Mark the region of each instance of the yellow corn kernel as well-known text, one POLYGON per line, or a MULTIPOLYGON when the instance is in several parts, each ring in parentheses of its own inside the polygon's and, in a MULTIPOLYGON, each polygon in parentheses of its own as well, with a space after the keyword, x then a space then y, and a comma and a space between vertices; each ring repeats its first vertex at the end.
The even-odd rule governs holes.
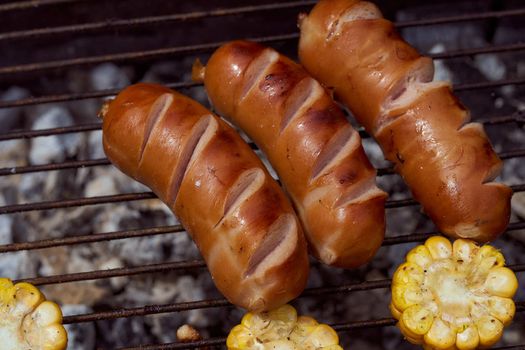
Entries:
POLYGON ((456 343, 456 347, 460 350, 472 350, 477 348, 479 344, 479 334, 477 329, 475 325, 467 325, 462 331, 457 333, 456 343))
POLYGON ((509 298, 512 298, 516 292, 518 287, 518 281, 514 272, 506 267, 493 267, 489 272, 487 278, 485 282, 485 286, 490 293, 497 296, 509 298))
POLYGON ((393 303, 390 303, 389 306, 389 310, 390 310, 393 317, 397 320, 399 320, 402 316, 402 312, 395 307, 393 303))
POLYGON ((423 244, 414 248, 407 254, 406 262, 399 266, 392 279, 392 300, 389 307, 393 316, 399 321, 397 325, 407 340, 415 344, 421 344, 425 350, 471 350, 492 345, 501 337, 504 325, 509 325, 515 314, 516 308, 512 298, 517 290, 518 282, 514 272, 504 266, 505 260, 501 252, 497 249, 488 245, 479 248, 472 240, 458 239, 452 245, 445 237, 432 237, 423 244))
POLYGON ((339 339, 337 334, 334 329, 325 324, 321 324, 317 326, 312 332, 306 339, 303 343, 306 346, 312 346, 315 348, 323 348, 323 349, 327 346, 333 346, 339 344, 339 339))
POLYGON ((472 241, 464 239, 456 239, 453 244, 453 257, 456 262, 463 263, 463 262, 467 263, 471 261, 479 249, 479 247, 472 241))
POLYGON ((436 260, 439 259, 446 259, 452 257, 452 245, 449 240, 441 236, 435 236, 430 238, 425 242, 425 246, 426 246, 432 258, 436 260))
POLYGON ((430 330, 426 333, 424 337, 425 343, 435 348, 440 349, 447 349, 455 345, 456 339, 456 333, 452 330, 450 326, 440 319, 435 319, 430 330))
POLYGON ((254 337, 248 328, 241 324, 234 327, 230 332, 227 338, 226 344, 228 349, 234 350, 238 350, 247 349, 253 343, 254 337))
POLYGON ((397 310, 402 311, 406 310, 409 307, 421 303, 423 299, 423 295, 420 286, 416 284, 409 284, 405 285, 399 284, 394 284, 392 287, 392 302, 397 310))
POLYGON ((404 326, 406 330, 411 333, 406 334, 414 338, 417 338, 427 333, 433 324, 434 318, 430 311, 426 309, 419 305, 415 305, 406 309, 403 313, 400 321, 404 326))
POLYGON ((229 350, 272 349, 280 349, 287 350, 304 349, 343 350, 338 344, 339 340, 337 334, 331 327, 319 323, 311 317, 301 316, 298 317, 295 309, 289 305, 285 305, 269 312, 259 313, 247 313, 243 318, 240 325, 235 326, 230 332, 227 339, 227 346, 229 350))
POLYGON ((490 315, 496 318, 500 321, 506 326, 511 322, 514 317, 516 309, 515 305, 512 299, 499 297, 497 296, 491 296, 488 302, 488 308, 490 315))
POLYGON ((44 296, 37 288, 30 284, 26 283, 21 283, 13 284, 9 279, 0 279, 0 327, 3 337, 2 341, 6 349, 29 350, 33 349, 54 350, 60 350, 65 349, 67 342, 67 334, 62 324, 62 313, 59 307, 55 303, 45 300, 44 296))
POLYGON ((406 340, 413 344, 419 345, 418 344, 423 344, 423 335, 418 335, 409 330, 404 323, 400 320, 397 324, 398 327, 406 340))
POLYGON ((400 265, 394 274, 392 283, 397 284, 421 284, 424 279, 424 272, 422 268, 416 264, 411 262, 406 262, 400 265))
POLYGON ((496 248, 492 246, 488 245, 485 245, 481 247, 477 253, 477 257, 481 260, 485 260, 489 259, 493 262, 493 266, 503 266, 505 265, 505 261, 504 257, 500 251, 496 248))
POLYGON ((416 264, 423 268, 425 268, 433 262, 432 256, 431 255, 427 247, 423 245, 419 245, 411 250, 407 255, 406 260, 407 262, 411 262, 416 264))
POLYGON ((484 347, 488 347, 493 345, 498 342, 502 335, 503 329, 503 323, 493 317, 488 316, 484 316, 477 322, 477 326, 480 340, 480 345, 484 347))

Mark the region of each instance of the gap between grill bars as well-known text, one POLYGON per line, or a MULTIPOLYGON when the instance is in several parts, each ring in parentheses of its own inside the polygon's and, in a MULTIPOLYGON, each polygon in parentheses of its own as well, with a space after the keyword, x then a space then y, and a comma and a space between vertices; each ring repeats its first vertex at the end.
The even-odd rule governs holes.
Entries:
MULTIPOLYGON (((156 195, 152 192, 137 192, 135 193, 131 193, 81 198, 30 203, 18 204, 2 206, 0 208, 0 215, 7 214, 19 213, 38 210, 45 210, 76 207, 80 206, 106 204, 141 200, 152 199, 157 199, 156 195)), ((416 201, 411 198, 396 200, 391 199, 387 200, 385 206, 387 209, 418 205, 416 201)), ((525 191, 525 184, 508 186, 516 193, 525 191)))
MULTIPOLYGON (((205 44, 191 45, 149 50, 105 55, 89 57, 74 58, 47 62, 32 63, 10 66, 0 67, 0 76, 23 73, 30 73, 81 66, 98 64, 109 62, 124 62, 155 59, 170 57, 176 55, 211 52, 229 41, 223 41, 205 44)), ((525 43, 514 44, 459 50, 444 53, 428 54, 429 57, 437 59, 447 59, 480 54, 519 51, 525 49, 525 43)), ((246 38, 247 40, 265 44, 298 39, 299 33, 286 34, 260 37, 246 38)))
MULTIPOLYGON (((0 34, 0 41, 11 41, 57 35, 111 30, 116 28, 131 29, 141 26, 218 16, 230 16, 255 12, 307 6, 311 6, 316 1, 296 1, 189 13, 110 22, 96 22, 70 26, 41 28, 0 34)), ((138 60, 160 58, 182 54, 208 52, 219 46, 222 41, 205 44, 174 47, 164 49, 106 55, 6 67, 0 67, 0 76, 26 72, 40 72, 105 62, 134 62, 138 60)), ((189 260, 69 274, 22 279, 38 285, 65 283, 169 271, 182 271, 205 268, 203 260, 189 260)), ((67 237, 31 242, 23 242, 0 246, 0 253, 91 243, 119 239, 128 239, 183 232, 181 225, 168 226, 67 237)), ((221 298, 163 305, 151 305, 135 308, 123 308, 89 314, 68 316, 63 319, 68 324, 126 317, 142 316, 160 313, 185 311, 199 308, 232 307, 227 301, 221 298)), ((151 192, 24 204, 0 207, 0 214, 16 213, 37 210, 57 209, 80 205, 94 205, 156 198, 151 192)), ((501 18, 525 15, 525 9, 494 11, 395 23, 399 28, 501 18)), ((0 108, 16 107, 112 96, 118 93, 117 89, 33 97, 12 101, 0 101, 0 108)), ((33 172, 109 165, 108 159, 91 159, 43 165, 0 169, 0 176, 33 172)), ((389 279, 318 288, 312 288, 305 291, 301 297, 319 297, 331 294, 390 287, 389 279)), ((42 130, 26 130, 0 135, 0 141, 4 140, 86 132, 100 130, 100 123, 42 130)), ((520 51, 525 50, 525 43, 512 44, 446 52, 432 55, 434 58, 447 59, 489 53, 520 51)), ((127 347, 121 349, 181 349, 224 345, 225 337, 219 337, 188 343, 176 343, 127 347)), ((350 321, 333 325, 334 329, 341 332, 374 327, 385 327, 395 325, 395 320, 388 318, 360 321, 350 321)), ((36 0, 0 5, 0 13, 27 9, 33 6, 49 6, 79 2, 84 0, 36 0)), ((456 91, 478 90, 509 85, 520 85, 525 83, 524 78, 513 78, 499 81, 469 83, 454 86, 456 91)), ((422 241, 438 232, 417 233, 385 238, 384 246, 422 241)), ((485 125, 512 123, 522 126, 525 120, 522 111, 509 115, 482 119, 485 125)), ((273 36, 257 36, 254 40, 266 43, 297 40, 297 32, 273 36)), ((412 199, 388 201, 389 209, 415 205, 412 199)), ((499 155, 505 159, 525 156, 525 150, 505 150, 499 155)), ((175 82, 167 85, 176 89, 188 89, 202 86, 193 82, 175 82)), ((509 225, 508 231, 525 230, 525 222, 514 222, 509 225)), ((379 169, 379 175, 389 175, 393 173, 391 168, 379 169)), ((519 312, 525 311, 525 301, 519 301, 516 306, 519 312)), ((525 349, 525 344, 494 349, 525 349)), ((515 192, 525 191, 525 184, 513 186, 515 192)), ((518 272, 525 271, 525 265, 513 265, 513 269, 518 272)))
MULTIPOLYGON (((25 39, 68 34, 77 34, 122 29, 134 29, 138 27, 163 24, 214 17, 242 15, 257 12, 271 11, 312 6, 317 2, 315 1, 295 1, 249 6, 245 6, 228 9, 219 9, 207 11, 199 11, 188 13, 158 16, 151 16, 139 18, 115 20, 110 22, 106 21, 88 23, 63 26, 42 28, 3 33, 0 33, 0 41, 25 39)), ((519 16, 525 15, 525 9, 513 9, 515 10, 497 11, 490 11, 483 13, 474 13, 458 16, 452 16, 437 18, 409 21, 397 22, 396 27, 401 28, 442 24, 497 18, 501 18, 519 16)), ((0 6, 0 12, 5 10, 6 6, 0 6)))

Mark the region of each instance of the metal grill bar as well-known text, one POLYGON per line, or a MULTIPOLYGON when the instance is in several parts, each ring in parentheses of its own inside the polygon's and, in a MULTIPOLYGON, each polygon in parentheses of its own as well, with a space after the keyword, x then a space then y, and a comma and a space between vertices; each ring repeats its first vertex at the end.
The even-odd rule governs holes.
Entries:
POLYGON ((514 10, 497 11, 493 11, 481 13, 470 13, 462 15, 453 16, 418 20, 404 21, 396 23, 396 27, 401 28, 420 26, 425 26, 441 24, 462 22, 469 21, 488 19, 496 18, 500 19, 506 17, 520 16, 525 15, 525 9, 512 9, 514 10))
MULTIPOLYGON (((0 34, 0 41, 14 40, 45 37, 67 34, 78 34, 112 30, 119 29, 131 29, 143 26, 165 24, 176 22, 216 17, 239 15, 275 10, 279 10, 310 6, 314 5, 317 1, 292 1, 294 2, 277 3, 251 6, 247 6, 225 9, 219 9, 208 11, 198 11, 189 13, 158 16, 151 16, 138 18, 96 22, 55 27, 42 28, 12 32, 0 34)), ((450 16, 430 19, 396 22, 396 26, 400 28, 462 22, 495 18, 501 18, 519 16, 525 15, 525 9, 515 9, 503 11, 493 11, 481 13, 472 13, 456 16, 450 16)))
POLYGON ((28 139, 36 137, 58 135, 71 133, 84 132, 94 131, 101 130, 101 123, 91 123, 93 124, 88 124, 72 126, 53 128, 49 129, 35 130, 26 130, 11 132, 3 134, 0 134, 0 141, 4 141, 23 138, 28 139))
MULTIPOLYGON (((67 274, 21 279, 14 282, 27 282, 37 286, 53 284, 76 282, 109 278, 167 271, 174 270, 188 270, 206 267, 204 260, 192 260, 190 261, 183 261, 162 263, 145 265, 134 267, 128 267, 67 274)), ((374 289, 385 288, 390 285, 391 280, 380 280, 376 281, 368 281, 350 284, 334 287, 328 287, 307 289, 303 292, 302 296, 318 296, 323 295, 374 289)), ((525 264, 508 266, 516 272, 520 272, 525 271, 525 264)))
POLYGON ((18 167, 14 167, 0 168, 0 176, 31 173, 35 172, 48 171, 81 168, 99 166, 103 166, 111 164, 107 158, 101 158, 103 159, 98 159, 75 161, 71 161, 59 163, 55 163, 40 165, 34 165, 18 167))
POLYGON ((203 260, 193 260, 191 261, 171 262, 138 266, 136 267, 128 267, 93 271, 42 277, 23 279, 15 282, 27 282, 36 286, 84 281, 134 275, 157 272, 193 269, 207 267, 203 260))
POLYGON ((62 319, 64 324, 91 322, 103 320, 109 320, 119 318, 124 318, 138 316, 142 316, 163 313, 178 312, 198 309, 220 307, 234 307, 226 299, 222 298, 198 301, 161 305, 149 305, 141 307, 131 308, 122 308, 122 309, 70 316, 66 316, 62 319))
POLYGON ((167 226, 144 229, 111 232, 59 238, 27 242, 14 243, 5 245, 0 245, 0 253, 13 252, 27 250, 32 250, 71 245, 99 242, 113 240, 151 236, 161 234, 174 233, 186 231, 181 225, 174 225, 172 226, 167 226))
MULTIPOLYGON (((100 166, 106 166, 111 164, 107 158, 96 159, 75 161, 68 161, 60 163, 54 163, 39 165, 35 165, 16 167, 12 167, 0 168, 0 176, 6 176, 10 175, 31 173, 45 171, 50 171, 70 169, 100 166)), ((523 150, 515 150, 501 153, 497 155, 502 159, 507 159, 521 157, 525 157, 525 149, 523 150)), ((395 172, 393 167, 377 168, 378 176, 394 175, 395 172)), ((249 144, 254 148, 255 144, 249 144)))
MULTIPOLYGON (((70 67, 96 64, 108 62, 121 62, 136 61, 157 58, 161 58, 176 55, 193 53, 208 52, 216 49, 227 42, 227 41, 204 44, 191 45, 167 48, 134 52, 112 54, 90 57, 86 57, 53 61, 10 66, 0 68, 0 75, 34 72, 39 71, 44 71, 56 69, 62 69, 70 67)), ((297 32, 296 33, 288 34, 262 37, 247 39, 261 43, 283 41, 297 39, 299 35, 297 32)))
MULTIPOLYGON (((114 310, 67 316, 63 317, 63 323, 66 324, 80 323, 131 317, 165 313, 187 311, 197 309, 221 307, 234 307, 227 300, 223 298, 211 299, 199 301, 178 303, 162 305, 149 305, 141 307, 131 308, 125 308, 114 310)), ((515 303, 517 312, 522 312, 525 308, 525 301, 515 303)))
POLYGON ((87 1, 85 0, 32 0, 28 1, 22 1, 4 4, 0 6, 0 12, 6 12, 16 10, 20 10, 39 7, 42 6, 55 5, 59 4, 74 3, 82 1, 87 1))
POLYGON ((215 338, 198 341, 193 342, 177 343, 170 343, 155 345, 141 345, 137 347, 130 347, 120 348, 116 350, 157 350, 180 349, 193 349, 202 347, 217 346, 224 346, 226 342, 226 337, 218 337, 220 338, 215 338))
POLYGON ((277 3, 240 7, 225 9, 219 9, 208 11, 198 11, 189 13, 165 15, 161 16, 151 16, 138 18, 96 22, 55 27, 42 28, 12 32, 0 34, 0 41, 25 39, 66 34, 78 34, 126 28, 134 28, 147 25, 154 25, 207 18, 238 15, 277 10, 289 9, 314 5, 316 1, 297 1, 277 3))
POLYGON ((515 78, 513 79, 508 79, 497 81, 492 81, 472 83, 458 84, 454 86, 454 91, 459 92, 470 90, 484 89, 489 88, 500 87, 506 85, 516 85, 525 83, 525 78, 515 78))
MULTIPOLYGON (((180 343, 170 343, 154 345, 141 345, 137 347, 130 347, 120 348, 116 350, 151 350, 186 349, 192 349, 209 346, 218 346, 226 344, 226 337, 218 337, 194 342, 180 343)), ((379 327, 393 326, 398 322, 392 318, 384 318, 382 319, 350 322, 332 325, 333 328, 338 331, 348 331, 357 329, 379 327)), ((525 344, 522 345, 498 347, 496 348, 492 348, 492 350, 521 350, 525 349, 525 344)))
MULTIPOLYGON (((0 101, 0 108, 8 108, 35 105, 48 103, 72 101, 95 98, 115 96, 123 89, 108 89, 98 91, 79 93, 68 93, 56 95, 52 95, 37 97, 31 97, 23 99, 10 101, 0 101)), ((488 88, 508 85, 525 84, 525 78, 515 78, 513 79, 507 79, 496 81, 472 83, 461 84, 457 84, 453 87, 455 91, 462 91, 488 88)), ((202 83, 190 82, 178 82, 176 83, 172 83, 164 84, 166 87, 174 89, 187 89, 202 86, 202 83)), ((0 141, 7 139, 10 139, 0 134, 0 141)), ((40 131, 34 130, 35 134, 40 131)), ((36 136, 41 136, 37 134, 36 136)))
MULTIPOLYGON (((382 244, 383 246, 387 246, 399 244, 418 242, 422 242, 434 235, 439 235, 439 232, 432 232, 428 233, 415 233, 411 234, 388 237, 385 238, 382 244)), ((510 223, 507 228, 505 232, 520 230, 525 229, 525 222, 516 222, 514 223, 510 223)))
MULTIPOLYGON (((159 58, 183 54, 207 52, 212 51, 216 49, 227 42, 226 41, 212 43, 182 46, 150 50, 112 54, 98 56, 77 58, 26 64, 2 67, 0 69, 0 75, 35 72, 40 71, 44 71, 96 64, 107 62, 125 62, 159 58)), ((436 54, 428 54, 429 57, 441 59, 454 58, 462 56, 469 56, 482 53, 496 53, 521 50, 525 49, 525 43, 505 45, 460 50, 436 54)), ((290 33, 281 35, 267 36, 247 39, 255 42, 264 43, 295 40, 299 37, 299 33, 290 33)))
MULTIPOLYGON (((48 201, 10 205, 0 207, 0 214, 9 214, 41 210, 76 207, 81 206, 105 204, 150 199, 158 199, 153 192, 141 192, 137 193, 133 193, 112 195, 104 196, 88 197, 64 200, 48 201)), ((415 205, 419 204, 414 200, 410 198, 409 199, 395 200, 387 200, 385 207, 388 208, 396 208, 415 205)), ((515 192, 520 192, 525 191, 525 184, 508 186, 515 192)))
POLYGON ((134 193, 102 196, 64 200, 48 201, 33 203, 11 205, 0 207, 0 214, 6 214, 15 213, 38 210, 45 210, 63 208, 67 208, 81 206, 101 204, 105 204, 123 202, 157 198, 153 192, 142 192, 140 193, 134 193))
MULTIPOLYGON (((111 232, 52 239, 43 240, 31 242, 23 242, 4 245, 0 245, 0 253, 13 252, 27 250, 32 250, 71 245, 100 242, 104 241, 151 236, 161 234, 184 232, 184 228, 180 225, 173 226, 167 226, 144 229, 111 232)), ((382 244, 384 246, 416 242, 421 242, 434 235, 439 235, 439 232, 431 232, 429 233, 415 233, 406 235, 402 235, 390 237, 386 237, 382 244)), ((525 229, 525 222, 515 222, 508 225, 506 232, 514 231, 518 230, 525 229)))

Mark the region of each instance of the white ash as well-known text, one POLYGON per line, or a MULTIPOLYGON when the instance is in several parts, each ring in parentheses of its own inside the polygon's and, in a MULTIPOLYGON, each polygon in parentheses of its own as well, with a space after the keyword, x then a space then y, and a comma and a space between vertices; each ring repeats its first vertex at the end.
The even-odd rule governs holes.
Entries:
MULTIPOLYGON (((117 257, 109 257, 109 259, 104 261, 97 265, 97 270, 108 270, 122 268, 125 266, 121 259, 117 257)), ((114 291, 119 291, 129 282, 127 277, 114 277, 109 280, 111 286, 114 291)), ((107 257, 102 258, 107 259, 107 257)))
POLYGON ((163 61, 156 63, 152 64, 151 66, 141 79, 142 82, 155 83, 161 84, 167 82, 181 81, 177 73, 180 71, 180 63, 171 61, 163 61))
MULTIPOLYGON (((0 132, 3 133, 7 132, 13 129, 20 128, 22 127, 23 115, 23 107, 14 107, 12 108, 4 108, 0 109, 0 132)), ((12 86, 4 92, 0 94, 0 101, 13 101, 20 100, 26 98, 30 96, 30 92, 26 89, 16 86, 12 86)))
POLYGON ((504 79, 506 76, 506 67, 504 63, 498 55, 494 54, 481 54, 475 56, 474 61, 474 66, 482 73, 484 77, 490 81, 495 81, 504 79))
POLYGON ((20 192, 20 197, 26 201, 30 201, 37 200, 42 197, 44 184, 47 180, 49 174, 42 172, 32 173, 24 174, 21 178, 18 188, 20 192))
MULTIPOLYGON (((80 144, 80 138, 73 134, 56 135, 31 139, 31 149, 29 157, 31 164, 44 164, 63 161, 67 157, 75 154, 80 144)), ((60 107, 51 107, 36 119, 31 128, 35 130, 70 126, 74 124, 73 119, 67 109, 60 107)))
POLYGON ((108 176, 100 176, 96 177, 88 182, 85 187, 84 194, 85 197, 91 197, 108 195, 117 194, 118 192, 116 185, 113 178, 108 176))
POLYGON ((0 144, 2 150, 0 153, 0 161, 3 167, 13 167, 12 173, 16 173, 14 167, 27 165, 26 155, 28 147, 28 143, 26 140, 18 139, 12 139, 14 140, 1 141, 0 144))
POLYGON ((186 232, 172 234, 172 246, 170 259, 174 260, 179 260, 196 259, 200 258, 200 254, 194 242, 186 232))
MULTIPOLYGON (((429 51, 432 44, 437 42, 445 44, 447 48, 452 50, 464 48, 479 47, 485 44, 484 34, 484 26, 477 22, 461 22, 457 23, 449 23, 446 25, 433 25, 402 28, 401 33, 403 38, 417 48, 425 52, 429 51)), ((414 6, 407 7, 396 12, 396 21, 402 21, 417 20, 422 18, 441 17, 456 15, 459 13, 471 13, 487 11, 487 3, 484 1, 465 1, 457 3, 452 7, 447 4, 439 3, 421 2, 414 6)))
POLYGON ((12 227, 13 221, 12 217, 3 215, 4 216, 0 216, 0 245, 4 245, 13 243, 12 231, 12 227))
POLYGON ((35 266, 37 263, 34 258, 29 252, 25 251, 20 252, 4 253, 0 254, 0 277, 9 278, 13 280, 24 278, 35 275, 35 266))
MULTIPOLYGON (((0 215, 0 245, 4 245, 13 243, 13 234, 12 230, 13 222, 13 218, 10 216, 4 215, 0 215)), ((0 192, 0 206, 2 206, 6 205, 6 202, 3 195, 0 192)))
POLYGON ((88 155, 90 159, 94 159, 105 158, 106 156, 103 148, 102 137, 102 132, 103 131, 100 130, 96 131, 90 132, 87 134, 88 140, 88 155))
POLYGON ((139 213, 130 210, 124 206, 116 206, 118 207, 103 212, 95 218, 92 224, 98 232, 111 232, 120 230, 120 222, 125 218, 139 218, 139 213))
POLYGON ((121 240, 117 240, 109 242, 109 246, 111 250, 129 264, 135 266, 151 263, 157 263, 169 260, 167 259, 178 260, 191 259, 196 258, 196 250, 192 241, 173 236, 182 235, 188 235, 184 232, 173 233, 163 234, 142 238, 137 238, 121 240), (174 249, 175 254, 171 253, 174 249), (174 245, 174 237, 176 241, 174 245))
POLYGON ((512 205, 512 211, 523 220, 525 220, 525 192, 516 192, 518 193, 514 193, 514 194, 511 201, 512 205))
POLYGON ((110 63, 105 63, 97 66, 91 71, 90 78, 90 86, 94 91, 101 90, 119 88, 124 88, 130 84, 130 78, 125 71, 114 64, 110 63))
MULTIPOLYGON (((434 76, 433 81, 446 81, 452 83, 454 79, 454 76, 451 70, 449 69, 444 60, 435 59, 433 60, 434 68, 434 76)), ((446 51, 445 45, 441 43, 437 43, 430 49, 429 53, 432 54, 442 53, 446 51)))
MULTIPOLYGON (((96 335, 94 323, 79 323, 75 324, 69 324, 64 326, 68 334, 68 343, 67 350, 91 350, 95 349, 96 335)), ((75 305, 65 304, 67 305, 60 305, 64 316, 69 316, 94 312, 88 305, 75 305)))

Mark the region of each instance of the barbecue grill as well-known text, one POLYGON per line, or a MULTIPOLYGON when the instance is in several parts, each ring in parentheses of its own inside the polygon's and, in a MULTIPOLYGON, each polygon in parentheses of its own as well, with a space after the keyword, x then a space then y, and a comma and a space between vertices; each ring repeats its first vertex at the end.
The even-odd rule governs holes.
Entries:
MULTIPOLYGON (((88 306, 86 312, 67 314, 63 323, 70 325, 90 325, 95 333, 94 347, 104 349, 174 349, 224 346, 227 330, 239 322, 242 312, 231 305, 214 290, 204 264, 190 247, 187 259, 170 260, 175 243, 168 243, 185 234, 183 228, 167 214, 154 194, 138 186, 107 194, 94 183, 93 191, 86 191, 87 182, 96 180, 98 174, 118 174, 105 157, 89 151, 89 140, 100 140, 100 122, 96 117, 96 106, 119 91, 123 84, 144 80, 157 81, 208 104, 202 85, 190 81, 191 66, 197 57, 205 62, 213 50, 228 40, 243 38, 265 43, 295 58, 298 35, 296 20, 298 14, 311 8, 316 1, 254 1, 249 4, 241 1, 169 1, 34 0, 12 2, 0 1, 0 92, 17 85, 27 92, 0 101, 0 210, 0 218, 13 238, 0 244, 0 259, 14 259, 14 252, 26 252, 33 262, 35 276, 8 271, 7 277, 41 286, 50 298, 92 285, 113 291, 90 304, 93 299, 76 301, 88 306), (95 245, 111 252, 115 245, 132 241, 148 242, 162 236, 163 254, 131 264, 127 256, 116 256, 121 265, 106 264, 87 270, 77 263, 80 273, 63 267, 73 263, 58 256, 70 257, 68 250, 82 249, 85 260, 101 258, 91 250, 95 245), (116 321, 141 319, 150 326, 155 315, 162 314, 162 321, 175 326, 192 321, 187 314, 200 309, 202 340, 182 344, 175 341, 175 329, 161 337, 149 329, 117 328, 116 321), (119 295, 139 284, 173 283, 187 276, 194 282, 184 297, 174 297, 164 302, 138 305, 119 295), (34 158, 35 140, 65 136, 77 143, 73 150, 46 162, 34 158), (37 120, 52 105, 71 111, 70 123, 34 130, 37 120), (110 213, 119 207, 119 215, 129 209, 140 215, 113 225, 99 225, 104 212, 110 213), (54 217, 61 221, 74 216, 82 217, 52 232, 42 231, 40 224, 54 217), (98 76, 111 81, 107 84, 85 82, 93 78, 96 67, 105 67, 98 76), (23 190, 37 180, 56 188, 23 190), (117 72, 124 82, 114 82, 107 72, 117 72), (26 147, 18 157, 11 154, 21 145, 26 147), (80 208, 94 208, 88 212, 74 212, 80 208), (54 173, 55 180, 45 180, 54 173), (120 282, 108 287, 118 277, 120 282), (200 293, 191 290, 199 286, 200 293)), ((428 5, 408 0, 399 2, 376 1, 387 17, 393 19, 405 38, 423 52, 438 60, 438 72, 452 76, 455 91, 472 112, 473 120, 482 122, 499 155, 505 162, 502 178, 514 191, 512 219, 507 231, 495 244, 503 249, 509 264, 520 280, 516 318, 496 349, 525 349, 525 258, 525 168, 523 158, 525 154, 525 6, 519 1, 435 1, 428 5)), ((379 184, 391 194, 387 204, 387 237, 376 259, 365 267, 352 271, 323 267, 314 261, 309 287, 294 303, 300 311, 332 325, 339 333, 343 346, 355 349, 417 349, 402 339, 388 311, 390 276, 413 245, 437 233, 391 167, 382 160, 376 144, 360 129, 366 151, 378 168, 379 184)))

